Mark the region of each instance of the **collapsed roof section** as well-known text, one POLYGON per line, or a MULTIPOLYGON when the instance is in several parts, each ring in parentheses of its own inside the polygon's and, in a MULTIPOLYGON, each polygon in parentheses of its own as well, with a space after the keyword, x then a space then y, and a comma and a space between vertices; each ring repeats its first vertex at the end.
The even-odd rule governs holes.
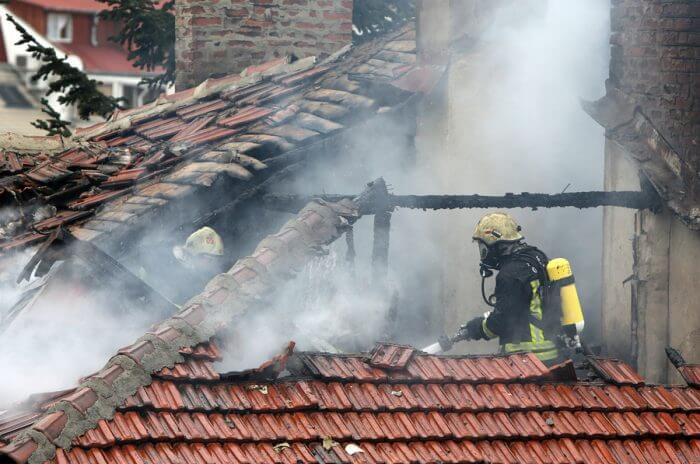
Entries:
POLYGON ((80 381, 76 389, 36 398, 16 411, 0 416, 0 463, 178 463, 479 462, 696 462, 700 455, 700 391, 697 387, 697 367, 679 363, 690 387, 650 386, 630 367, 620 361, 597 358, 589 360, 599 378, 580 382, 570 362, 548 370, 532 353, 503 356, 431 356, 407 346, 381 344, 371 353, 357 355, 293 354, 293 344, 283 354, 254 370, 227 374, 218 373, 214 364, 222 355, 213 339, 254 311, 260 311, 267 298, 317 253, 319 248, 338 238, 359 215, 372 195, 372 185, 360 197, 335 203, 313 201, 276 234, 264 239, 250 257, 239 260, 229 272, 218 276, 180 311, 110 359, 102 370, 80 381))
MULTIPOLYGON (((303 209, 295 219, 289 221, 278 233, 263 240, 251 256, 238 261, 231 270, 218 276, 209 283, 204 292, 189 302, 177 314, 161 323, 133 344, 120 350, 99 372, 82 380, 73 396, 56 401, 31 420, 29 426, 12 437, 12 442, 0 449, 0 461, 41 463, 55 457, 57 449, 68 449, 74 440, 113 417, 115 409, 137 393, 140 388, 152 383, 154 375, 163 374, 170 378, 196 378, 207 381, 217 380, 218 375, 208 364, 200 362, 200 345, 228 326, 232 326, 249 312, 259 309, 262 302, 318 253, 318 249, 338 238, 359 215, 359 209, 354 202, 346 200, 339 203, 313 202, 303 209)), ((206 348, 202 357, 210 359, 213 348, 206 348)))
MULTIPOLYGON (((322 353, 292 353, 293 344, 285 353, 256 369, 242 373, 220 374, 213 367, 222 354, 214 341, 180 351, 183 359, 172 368, 153 373, 149 384, 140 387, 117 406, 113 416, 105 417, 92 427, 69 441, 81 415, 95 414, 100 396, 86 387, 37 399, 27 410, 0 417, 0 439, 14 441, 0 451, 15 462, 40 462, 36 443, 19 444, 15 439, 31 427, 56 446, 56 456, 40 456, 54 463, 79 464, 112 462, 128 464, 157 463, 382 463, 433 462, 458 463, 539 463, 696 462, 700 457, 700 390, 692 387, 669 387, 646 385, 631 368, 616 361, 597 360, 599 366, 611 361, 613 371, 629 373, 627 377, 584 382, 572 378, 555 380, 554 374, 559 368, 548 369, 531 353, 505 356, 431 356, 408 347, 379 343, 373 353, 346 355, 322 353)), ((102 380, 108 385, 117 379, 108 376, 102 380)))
MULTIPOLYGON (((223 183, 234 185, 256 185, 274 173, 313 154, 327 154, 345 130, 375 116, 400 111, 417 96, 430 90, 443 73, 444 67, 416 65, 415 31, 411 27, 356 47, 347 47, 321 62, 312 57, 294 61, 289 57, 246 69, 241 74, 206 81, 196 88, 161 97, 156 102, 136 109, 116 112, 109 121, 79 131, 71 148, 56 154, 45 149, 0 152, 0 206, 21 206, 25 215, 0 230, 0 255, 41 242, 57 227, 67 227, 79 239, 115 243, 128 232, 149 224, 156 213, 223 183)), ((212 210, 219 206, 215 202, 232 201, 222 195, 213 195, 212 210)))

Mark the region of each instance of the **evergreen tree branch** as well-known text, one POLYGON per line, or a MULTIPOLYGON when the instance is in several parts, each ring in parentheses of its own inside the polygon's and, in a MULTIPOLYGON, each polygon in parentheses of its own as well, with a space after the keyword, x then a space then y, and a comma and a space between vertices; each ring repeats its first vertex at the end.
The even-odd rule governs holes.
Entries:
MULTIPOLYGON (((59 58, 54 48, 43 46, 23 27, 8 13, 7 18, 15 27, 22 37, 15 45, 27 45, 26 49, 32 57, 43 63, 31 78, 34 83, 40 80, 48 81, 48 90, 46 96, 59 92, 58 102, 63 105, 69 106, 76 105, 80 118, 87 119, 92 115, 98 115, 106 118, 115 110, 119 108, 121 99, 117 99, 102 94, 97 87, 102 83, 88 77, 85 73, 68 63, 67 57, 59 58)), ((49 122, 47 127, 65 128, 59 116, 58 120, 49 122)), ((42 111, 52 117, 59 114, 46 104, 42 111)), ((40 128, 46 127, 42 124, 40 128)))
POLYGON ((158 0, 97 0, 107 5, 106 9, 99 14, 102 19, 110 20, 122 25, 120 32, 109 39, 128 49, 128 58, 136 67, 147 72, 153 72, 163 67, 163 72, 157 76, 150 78, 145 78, 141 81, 152 87, 169 85, 175 82, 176 69, 175 52, 176 31, 175 33, 174 0, 169 0, 158 7, 158 0))
POLYGON ((41 98, 42 108, 42 112, 49 116, 49 120, 38 120, 31 123, 33 127, 46 131, 49 136, 57 135, 68 138, 72 135, 70 129, 70 122, 61 119, 61 114, 55 111, 46 98, 41 98))

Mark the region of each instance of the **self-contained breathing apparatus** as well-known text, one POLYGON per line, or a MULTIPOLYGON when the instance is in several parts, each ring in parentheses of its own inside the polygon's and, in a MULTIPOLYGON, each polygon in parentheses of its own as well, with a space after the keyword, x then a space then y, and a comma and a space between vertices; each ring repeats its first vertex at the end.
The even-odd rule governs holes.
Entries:
MULTIPOLYGON (((537 271, 538 279, 540 284, 537 290, 542 302, 542 320, 530 315, 529 322, 543 331, 546 338, 556 341, 560 346, 578 351, 582 350, 580 335, 584 328, 585 322, 582 309, 575 284, 575 279, 569 261, 563 258, 557 258, 543 262, 538 254, 515 252, 511 258, 523 261, 537 271)), ((494 275, 494 270, 498 270, 498 266, 489 262, 486 254, 482 252, 482 260, 480 264, 481 286, 482 298, 487 305, 493 307, 497 304, 495 293, 487 297, 485 289, 486 280, 494 275)))

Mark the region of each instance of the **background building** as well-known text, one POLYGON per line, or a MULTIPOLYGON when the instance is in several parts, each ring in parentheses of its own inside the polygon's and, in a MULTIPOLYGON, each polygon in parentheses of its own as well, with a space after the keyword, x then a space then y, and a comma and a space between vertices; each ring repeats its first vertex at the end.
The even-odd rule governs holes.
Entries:
MULTIPOLYGON (((13 24, 6 19, 7 12, 12 15, 44 46, 53 47, 60 56, 67 56, 70 64, 101 83, 99 90, 105 95, 125 98, 125 107, 129 108, 141 105, 154 99, 156 94, 138 85, 144 76, 144 72, 134 67, 127 57, 127 52, 119 45, 108 39, 119 31, 119 25, 111 21, 102 20, 99 15, 106 5, 95 0, 11 0, 2 8, 0 47, 0 60, 9 64, 18 73, 27 89, 40 99, 47 89, 47 82, 32 82, 31 77, 41 64, 28 54, 24 45, 18 46, 19 35, 13 24)), ((78 116, 73 108, 62 107, 57 102, 58 95, 51 95, 50 104, 60 110, 63 119, 75 121, 78 116)))

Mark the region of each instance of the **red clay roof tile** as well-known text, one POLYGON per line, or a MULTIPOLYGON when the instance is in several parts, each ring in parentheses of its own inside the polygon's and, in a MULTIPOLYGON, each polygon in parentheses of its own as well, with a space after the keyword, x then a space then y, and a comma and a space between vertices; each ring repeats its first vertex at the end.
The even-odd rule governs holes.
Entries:
POLYGON ((593 357, 589 357, 589 361, 594 368, 606 381, 620 385, 631 384, 633 385, 642 384, 644 381, 640 375, 624 362, 618 360, 593 357))
POLYGON ((700 364, 687 364, 678 368, 679 372, 687 383, 689 385, 697 387, 700 387, 700 364))
MULTIPOLYGON (((351 443, 360 447, 367 462, 414 460, 456 462, 478 462, 486 457, 511 462, 565 462, 609 458, 616 462, 623 455, 633 463, 641 456, 690 462, 698 457, 700 433, 700 396, 695 388, 668 388, 642 385, 558 384, 539 383, 547 376, 543 365, 527 356, 440 357, 414 353, 412 348, 383 344, 368 359, 363 356, 299 353, 305 372, 315 379, 290 378, 264 382, 216 374, 211 363, 221 355, 214 344, 203 344, 181 350, 187 360, 153 375, 157 379, 128 399, 112 419, 99 421, 96 427, 76 440, 77 449, 57 453, 56 462, 81 462, 85 459, 147 459, 199 459, 203 456, 236 462, 255 459, 279 458, 283 451, 293 461, 310 462, 323 451, 326 455, 347 456, 344 446, 351 443), (320 444, 326 436, 339 444, 326 451, 320 444), (482 377, 473 376, 494 365, 496 372, 482 377), (403 368, 405 383, 396 383, 395 374, 403 368), (273 449, 276 443, 290 443, 290 448, 273 449), (522 363, 528 367, 521 369, 504 368, 522 363), (411 371, 409 367, 418 360, 421 368, 411 371)), ((53 438, 60 431, 60 412, 46 417, 37 426, 53 438)), ((121 370, 115 366, 100 377, 112 383, 121 370)), ((83 389, 65 397, 71 401, 86 395, 89 389, 83 389)), ((135 345, 130 352, 141 350, 135 345)))
POLYGON ((269 108, 251 106, 243 109, 231 115, 217 121, 217 124, 231 128, 239 127, 256 121, 266 117, 274 112, 274 110, 269 108))

